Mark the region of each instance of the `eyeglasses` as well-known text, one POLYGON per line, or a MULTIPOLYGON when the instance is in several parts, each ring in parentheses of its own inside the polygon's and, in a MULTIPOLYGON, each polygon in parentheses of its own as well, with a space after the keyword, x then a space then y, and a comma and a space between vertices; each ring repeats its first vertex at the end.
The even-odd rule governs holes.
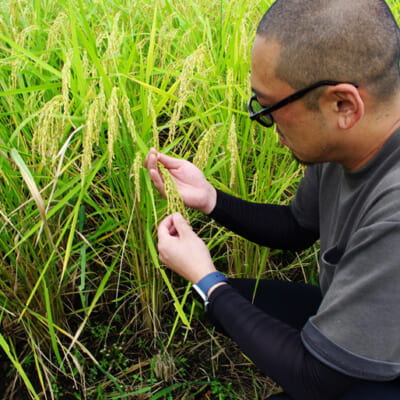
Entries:
POLYGON ((255 94, 251 97, 248 103, 248 108, 250 119, 256 121, 265 127, 269 127, 273 126, 274 122, 273 117, 271 113, 286 105, 299 99, 305 95, 309 92, 319 87, 328 85, 333 86, 343 83, 348 83, 358 87, 358 85, 350 82, 341 82, 326 80, 320 81, 300 90, 272 105, 268 107, 264 107, 259 103, 255 94))

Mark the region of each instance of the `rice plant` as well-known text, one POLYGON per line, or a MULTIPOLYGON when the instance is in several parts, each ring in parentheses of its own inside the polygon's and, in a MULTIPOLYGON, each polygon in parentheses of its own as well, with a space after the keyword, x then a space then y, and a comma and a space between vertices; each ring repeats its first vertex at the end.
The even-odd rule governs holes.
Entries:
MULTIPOLYGON (((0 7, 0 189, 2 194, 0 204, 0 336, 1 360, 9 367, 3 398, 11 399, 18 393, 30 398, 58 399, 61 391, 79 398, 155 398, 185 390, 201 391, 210 386, 210 382, 178 381, 179 366, 186 358, 172 344, 189 335, 196 307, 189 300, 187 285, 160 265, 156 249, 156 226, 166 214, 177 209, 186 213, 208 244, 216 263, 230 275, 289 277, 289 273, 274 262, 269 249, 262 249, 219 228, 198 213, 184 209, 167 175, 169 197, 165 200, 154 190, 142 163, 151 145, 163 152, 194 161, 216 187, 244 198, 262 202, 287 203, 291 198, 302 171, 278 142, 275 134, 250 123, 245 109, 250 90, 249 76, 250 54, 256 24, 271 2, 222 1, 129 0, 4 0, 0 7), (144 345, 145 337, 151 344, 151 351, 144 345), (131 351, 133 347, 141 352, 139 356, 131 351)), ((302 273, 308 280, 307 263, 315 265, 313 252, 306 254, 290 268, 302 273)), ((394 13, 399 14, 399 6, 393 1, 394 13)))

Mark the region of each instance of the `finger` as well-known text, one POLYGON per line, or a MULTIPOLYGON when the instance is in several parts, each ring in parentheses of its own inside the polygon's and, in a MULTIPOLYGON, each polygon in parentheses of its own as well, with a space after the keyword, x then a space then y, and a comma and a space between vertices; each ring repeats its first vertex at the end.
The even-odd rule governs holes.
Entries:
POLYGON ((169 252, 167 251, 171 248, 172 242, 171 244, 171 240, 176 234, 176 230, 174 225, 173 216, 169 215, 160 223, 157 229, 158 237, 157 250, 158 248, 159 257, 162 262, 166 264, 168 263, 168 256, 169 252))
POLYGON ((183 216, 179 213, 174 213, 173 215, 172 213, 173 223, 178 235, 181 236, 190 232, 193 232, 192 228, 189 224, 187 220, 185 220, 183 216))
POLYGON ((149 152, 145 159, 144 164, 146 168, 150 170, 151 169, 157 168, 157 154, 156 150, 152 148, 149 152))
POLYGON ((157 153, 155 149, 154 148, 150 148, 149 152, 146 157, 143 163, 143 165, 147 168, 149 168, 149 164, 152 157, 157 153))
POLYGON ((172 228, 174 226, 173 215, 169 215, 163 219, 160 223, 157 229, 158 231, 158 235, 169 235, 172 228))
POLYGON ((182 159, 174 158, 161 153, 157 153, 157 160, 163 164, 165 168, 169 169, 173 169, 178 168, 182 165, 182 159))
POLYGON ((164 195, 164 181, 161 173, 158 167, 157 155, 158 155, 157 151, 153 148, 151 148, 149 153, 146 157, 144 164, 145 166, 148 170, 150 178, 157 190, 163 195, 164 195))
POLYGON ((149 175, 151 180, 156 188, 160 193, 164 194, 164 182, 163 178, 158 169, 150 169, 149 171, 149 175))

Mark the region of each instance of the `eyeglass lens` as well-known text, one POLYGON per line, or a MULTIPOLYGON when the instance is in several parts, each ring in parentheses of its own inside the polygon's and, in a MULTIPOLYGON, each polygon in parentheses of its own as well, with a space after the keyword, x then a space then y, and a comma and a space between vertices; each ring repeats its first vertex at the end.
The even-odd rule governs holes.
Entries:
MULTIPOLYGON (((261 123, 267 126, 271 126, 274 122, 272 118, 271 114, 267 113, 260 116, 258 116, 257 120, 261 123)), ((265 108, 256 100, 258 99, 254 98, 253 98, 251 102, 251 107, 253 112, 256 113, 260 111, 265 108)))

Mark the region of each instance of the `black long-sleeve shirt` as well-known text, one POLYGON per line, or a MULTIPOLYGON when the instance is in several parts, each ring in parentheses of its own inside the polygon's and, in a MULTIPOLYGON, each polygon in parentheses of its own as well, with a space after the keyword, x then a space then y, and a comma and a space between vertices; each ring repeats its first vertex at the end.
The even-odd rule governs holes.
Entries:
POLYGON ((249 202, 217 190, 217 203, 214 209, 209 216, 224 226, 243 237, 255 243, 277 249, 290 250, 302 250, 311 246, 319 238, 319 232, 313 232, 303 228, 293 216, 289 206, 284 206, 249 202))

